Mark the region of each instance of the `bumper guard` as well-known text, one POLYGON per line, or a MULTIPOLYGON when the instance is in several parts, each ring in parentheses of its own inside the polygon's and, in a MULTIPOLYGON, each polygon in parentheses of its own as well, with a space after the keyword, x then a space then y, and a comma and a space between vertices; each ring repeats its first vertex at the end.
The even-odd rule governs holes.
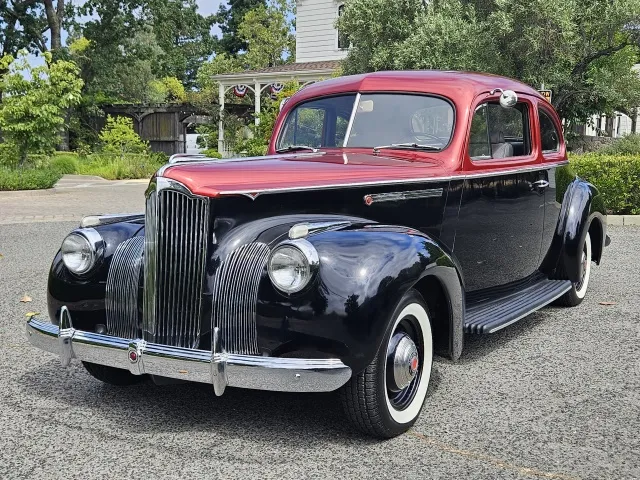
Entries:
POLYGON ((220 343, 220 330, 214 327, 212 351, 175 347, 147 342, 141 339, 128 339, 74 329, 67 308, 63 306, 60 317, 60 326, 30 318, 25 326, 30 343, 43 350, 59 355, 62 365, 66 367, 74 359, 127 370, 136 375, 150 374, 177 379, 212 384, 216 395, 221 396, 227 386, 264 390, 292 392, 326 392, 336 390, 347 382, 351 376, 351 369, 338 359, 309 359, 238 355, 225 352, 220 343))

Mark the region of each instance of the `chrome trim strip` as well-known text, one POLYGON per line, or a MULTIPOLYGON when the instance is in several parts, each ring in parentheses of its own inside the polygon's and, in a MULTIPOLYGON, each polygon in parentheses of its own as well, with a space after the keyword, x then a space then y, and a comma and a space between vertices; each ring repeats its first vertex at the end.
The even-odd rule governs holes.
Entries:
POLYGON ((445 182, 455 180, 462 180, 507 175, 547 169, 553 168, 569 164, 569 160, 564 162, 540 164, 534 166, 528 167, 510 169, 488 172, 461 174, 433 177, 410 178, 393 180, 385 180, 365 182, 342 183, 323 185, 311 185, 307 186, 266 189, 257 192, 254 190, 234 190, 220 191, 218 195, 244 195, 254 199, 263 194, 271 194, 315 190, 320 190, 350 187, 377 186, 394 185, 403 184, 445 182))
POLYGON ((144 219, 145 213, 138 213, 136 214, 117 214, 95 215, 91 215, 83 217, 80 223, 80 227, 83 228, 99 226, 128 221, 144 219))
POLYGON ((311 222, 299 223, 290 227, 288 235, 290 240, 294 240, 325 231, 337 229, 351 225, 351 222, 347 221, 329 221, 325 222, 311 222))
MULTIPOLYGON (((337 390, 351 378, 351 369, 338 359, 303 359, 240 355, 227 353, 215 341, 212 351, 167 346, 136 339, 128 339, 78 330, 71 327, 68 312, 63 306, 63 317, 68 317, 69 327, 61 329, 57 326, 31 317, 26 324, 26 333, 31 344, 43 350, 59 355, 63 364, 67 366, 71 358, 130 371, 134 375, 150 374, 190 381, 213 384, 216 395, 222 395, 226 386, 275 391, 300 392, 325 392, 337 390)), ((219 331, 213 331, 214 338, 219 337, 219 331)))
POLYGON ((348 124, 345 134, 345 137, 343 141, 343 148, 347 146, 348 140, 351 133, 352 128, 356 113, 357 113, 357 108, 359 104, 361 96, 361 94, 359 91, 356 96, 348 124))
POLYGON ((366 205, 370 205, 374 203, 383 202, 393 202, 410 200, 415 199, 437 198, 442 196, 444 189, 442 187, 437 189, 429 189, 399 192, 393 192, 374 194, 368 194, 364 196, 364 201, 366 205))

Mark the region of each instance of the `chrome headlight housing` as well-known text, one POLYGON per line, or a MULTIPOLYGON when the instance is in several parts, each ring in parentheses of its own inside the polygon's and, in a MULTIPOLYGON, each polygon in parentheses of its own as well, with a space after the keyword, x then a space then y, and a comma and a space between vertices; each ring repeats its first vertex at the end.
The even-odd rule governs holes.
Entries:
POLYGON ((276 288, 284 293, 289 294, 298 292, 305 288, 310 282, 319 266, 319 258, 315 248, 309 241, 302 239, 284 242, 274 249, 269 258, 268 263, 268 273, 272 283, 276 288))
POLYGON ((64 264, 70 272, 76 275, 81 276, 88 274, 102 261, 104 253, 104 241, 101 235, 93 228, 85 228, 76 230, 71 233, 63 240, 61 248, 62 259, 64 264))

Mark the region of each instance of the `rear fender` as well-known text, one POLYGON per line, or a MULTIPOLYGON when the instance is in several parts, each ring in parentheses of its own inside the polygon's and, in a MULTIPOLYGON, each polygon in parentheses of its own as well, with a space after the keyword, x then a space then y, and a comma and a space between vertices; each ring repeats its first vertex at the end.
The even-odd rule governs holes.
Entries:
POLYGON ((593 259, 596 263, 600 262, 606 239, 606 213, 602 198, 596 187, 577 177, 568 187, 564 196, 556 229, 550 248, 543 262, 542 269, 546 273, 553 274, 559 271, 568 279, 576 283, 580 278, 580 255, 582 246, 586 236, 589 231, 593 232, 591 240, 593 247, 593 259))

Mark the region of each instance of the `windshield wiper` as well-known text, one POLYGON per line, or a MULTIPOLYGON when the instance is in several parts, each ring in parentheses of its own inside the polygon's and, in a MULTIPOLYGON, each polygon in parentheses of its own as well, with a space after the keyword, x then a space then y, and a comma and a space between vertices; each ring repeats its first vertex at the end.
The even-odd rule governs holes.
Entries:
POLYGON ((373 152, 376 153, 380 150, 385 149, 408 149, 412 150, 435 151, 439 151, 443 148, 433 145, 429 145, 413 143, 399 143, 397 144, 393 144, 387 145, 377 146, 373 148, 373 152))
POLYGON ((310 146, 302 145, 292 145, 290 146, 281 148, 276 150, 276 153, 282 153, 293 152, 303 150, 309 150, 313 152, 318 152, 318 149, 310 146))

